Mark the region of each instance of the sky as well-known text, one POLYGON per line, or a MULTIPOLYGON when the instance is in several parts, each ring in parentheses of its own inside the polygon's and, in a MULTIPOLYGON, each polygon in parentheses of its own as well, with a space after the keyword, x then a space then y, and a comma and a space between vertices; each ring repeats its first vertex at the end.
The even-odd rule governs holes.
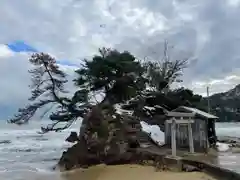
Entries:
POLYGON ((182 85, 193 90, 198 94, 206 95, 206 86, 210 86, 210 94, 229 90, 240 83, 240 37, 240 0, 160 0, 156 1, 146 0, 50 0, 2 0, 0 8, 0 87, 1 91, 0 98, 0 114, 8 114, 27 103, 29 92, 30 77, 27 71, 31 67, 27 60, 31 52, 47 52, 57 59, 60 66, 73 75, 73 70, 83 58, 88 58, 97 52, 98 48, 105 46, 132 52, 136 57, 141 58, 160 59, 163 51, 163 43, 166 39, 170 45, 175 47, 171 52, 171 58, 189 58, 189 66, 184 72, 182 85), (21 49, 23 44, 29 47, 21 49))

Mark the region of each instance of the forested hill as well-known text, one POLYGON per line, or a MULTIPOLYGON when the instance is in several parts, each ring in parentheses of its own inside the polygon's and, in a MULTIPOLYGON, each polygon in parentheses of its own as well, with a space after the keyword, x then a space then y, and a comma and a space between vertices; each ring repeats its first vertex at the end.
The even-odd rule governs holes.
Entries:
MULTIPOLYGON (((217 116, 219 117, 219 121, 233 122, 234 121, 240 121, 240 84, 234 88, 226 92, 220 93, 215 94, 209 97, 210 98, 210 102, 211 112, 217 116)), ((204 106, 206 106, 207 102, 206 103, 207 99, 205 98, 203 99, 204 103, 204 106)))
MULTIPOLYGON (((211 114, 213 114, 219 117, 218 121, 223 122, 240 122, 240 84, 234 88, 226 92, 214 94, 213 95, 209 97, 210 101, 210 108, 211 114)), ((197 94, 194 94, 194 92, 188 89, 182 88, 178 89, 176 89, 166 94, 162 95, 155 96, 151 101, 151 97, 147 102, 149 102, 148 106, 160 105, 161 106, 166 107, 167 110, 172 110, 181 105, 193 107, 197 108, 206 112, 208 111, 208 99, 197 94)))

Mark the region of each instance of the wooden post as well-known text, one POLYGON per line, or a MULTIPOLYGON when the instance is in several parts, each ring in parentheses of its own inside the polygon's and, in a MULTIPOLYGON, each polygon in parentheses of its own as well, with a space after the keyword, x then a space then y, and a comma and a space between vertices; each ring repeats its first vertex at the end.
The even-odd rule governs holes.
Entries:
POLYGON ((175 118, 172 119, 171 130, 171 140, 172 152, 172 156, 176 156, 176 123, 175 118))
POLYGON ((165 139, 164 143, 167 143, 168 139, 169 129, 167 125, 168 124, 166 120, 165 123, 164 129, 165 128, 164 134, 165 132, 164 136, 166 137, 164 137, 165 139))
POLYGON ((192 129, 190 121, 189 120, 188 127, 188 131, 189 141, 190 153, 194 153, 194 147, 193 138, 192 129))

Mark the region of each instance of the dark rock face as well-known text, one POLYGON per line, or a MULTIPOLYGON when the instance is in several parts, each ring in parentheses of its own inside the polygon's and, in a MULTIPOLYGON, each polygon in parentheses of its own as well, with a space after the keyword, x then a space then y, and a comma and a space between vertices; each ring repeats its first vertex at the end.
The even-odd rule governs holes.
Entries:
POLYGON ((69 137, 67 137, 65 141, 73 143, 79 140, 79 138, 77 134, 77 132, 71 132, 69 137))
POLYGON ((235 148, 240 148, 240 138, 228 136, 218 136, 217 139, 217 141, 221 143, 225 143, 230 145, 230 147, 235 148))
POLYGON ((124 162, 129 162, 136 158, 135 155, 135 149, 141 146, 140 144, 138 136, 141 132, 141 128, 140 121, 131 116, 124 115, 120 115, 116 113, 112 112, 108 109, 102 109, 96 106, 83 121, 83 129, 81 126, 80 134, 76 139, 76 132, 71 134, 67 139, 72 142, 78 140, 76 144, 63 153, 61 158, 58 164, 60 167, 60 169, 67 170, 80 167, 86 167, 102 163, 107 164, 120 164, 124 162))
POLYGON ((12 142, 9 140, 2 140, 1 142, 0 140, 0 144, 10 144, 12 142))
POLYGON ((200 168, 199 168, 195 166, 184 164, 183 165, 183 171, 188 172, 192 172, 201 171, 200 168))

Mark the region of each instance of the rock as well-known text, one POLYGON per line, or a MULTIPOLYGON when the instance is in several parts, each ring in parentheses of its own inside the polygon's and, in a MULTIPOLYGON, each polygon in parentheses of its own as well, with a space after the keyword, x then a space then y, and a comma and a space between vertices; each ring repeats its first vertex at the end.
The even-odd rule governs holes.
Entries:
POLYGON ((240 138, 228 136, 219 136, 217 137, 218 141, 219 142, 232 144, 231 143, 237 144, 238 142, 240 145, 240 138))
POLYGON ((84 125, 84 131, 82 127, 81 129, 79 137, 78 137, 76 132, 71 132, 70 136, 66 140, 70 142, 78 142, 63 153, 61 158, 58 164, 63 169, 67 170, 79 167, 87 167, 92 165, 101 164, 119 164, 133 161, 137 158, 134 153, 135 149, 140 148, 140 144, 138 136, 141 129, 140 121, 131 116, 125 115, 120 115, 107 109, 103 109, 97 106, 92 109, 92 110, 86 117, 83 121, 84 125))
POLYGON ((67 137, 65 141, 73 143, 79 140, 79 138, 76 132, 71 132, 69 136, 70 137, 67 137))
POLYGON ((10 144, 12 142, 9 140, 2 140, 1 142, 0 140, 0 144, 10 144))
POLYGON ((71 132, 70 136, 66 139, 70 142, 78 141, 73 146, 63 153, 61 158, 58 164, 58 169, 65 170, 70 170, 76 168, 87 168, 87 167, 99 164, 106 164, 110 165, 121 164, 127 164, 132 163, 143 164, 147 162, 158 162, 150 165, 161 167, 162 171, 168 169, 164 162, 150 152, 143 153, 138 149, 145 149, 140 147, 144 144, 150 146, 155 146, 156 142, 153 142, 147 133, 143 132, 140 122, 140 118, 136 116, 132 116, 124 113, 118 115, 119 111, 114 111, 113 108, 103 107, 96 105, 83 119, 78 138, 76 132, 71 132))
POLYGON ((229 147, 231 147, 231 151, 234 152, 239 152, 239 150, 238 150, 240 147, 240 138, 227 136, 219 136, 218 139, 218 143, 223 143, 228 144, 229 147))
POLYGON ((191 165, 183 164, 183 166, 182 170, 186 172, 194 172, 199 171, 201 170, 197 167, 191 165))

